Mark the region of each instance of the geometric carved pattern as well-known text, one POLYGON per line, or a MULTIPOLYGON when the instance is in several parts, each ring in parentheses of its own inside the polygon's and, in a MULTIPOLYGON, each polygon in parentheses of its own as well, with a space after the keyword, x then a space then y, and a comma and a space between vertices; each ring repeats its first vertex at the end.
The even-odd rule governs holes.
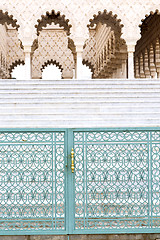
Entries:
POLYGON ((95 30, 90 30, 89 32, 90 38, 85 41, 83 53, 83 64, 86 64, 92 71, 93 72, 94 72, 96 65, 95 67, 96 63, 96 50, 97 48, 95 36, 96 34, 95 30))
MULTIPOLYGON (((122 29, 123 37, 128 44, 135 44, 140 37, 140 33, 138 25, 140 24, 142 18, 145 18, 145 15, 154 10, 159 8, 159 2, 154 0, 146 1, 137 1, 139 0, 129 1, 119 0, 118 2, 112 1, 107 2, 107 12, 106 9, 106 2, 102 0, 98 1, 81 0, 81 2, 75 1, 67 0, 67 2, 55 0, 54 3, 54 11, 52 1, 38 0, 32 1, 32 5, 28 0, 28 2, 24 0, 14 2, 12 1, 1 0, 0 4, 1 13, 4 19, 1 19, 1 23, 7 22, 8 24, 11 23, 14 27, 18 28, 18 37, 22 42, 23 45, 27 44, 31 44, 36 38, 37 30, 35 26, 36 24, 39 32, 45 24, 49 21, 57 22, 57 18, 60 25, 64 27, 66 31, 71 33, 71 37, 75 42, 81 40, 83 44, 87 38, 89 32, 87 26, 100 20, 100 18, 106 15, 106 20, 111 24, 113 28, 120 23, 119 18, 124 26, 122 29), (114 17, 112 22, 112 16, 114 17), (115 21, 116 17, 118 20, 115 21), (68 19, 70 20, 68 24, 68 19)), ((160 72, 159 61, 158 62, 158 67, 156 62, 156 68, 158 73, 160 72)), ((83 62, 93 68, 92 62, 87 62, 83 62)), ((38 71, 39 75, 36 73, 36 77, 41 77, 41 73, 38 71)), ((148 77, 148 68, 146 65, 147 72, 145 71, 148 77)), ((139 73, 143 76, 143 70, 139 73)), ((112 70, 112 65, 108 71, 112 70)), ((117 73, 113 73, 115 78, 117 73)), ((47 59, 46 61, 50 61, 51 59, 47 59)), ((52 60, 57 62, 57 60, 53 59, 52 60)), ((114 69, 115 64, 112 64, 114 69)), ((118 66, 117 69, 121 71, 118 66)), ((137 57, 141 58, 141 55, 137 57)), ((146 55, 143 53, 144 57, 146 55)), ((139 64, 142 66, 144 64, 139 64)), ((61 63, 58 64, 62 65, 61 63)))
POLYGON ((12 28, 9 26, 0 25, 0 78, 10 78, 10 75, 15 66, 16 66, 22 63, 23 65, 24 63, 24 54, 23 50, 20 45, 20 41, 18 39, 18 32, 17 30, 12 28))
POLYGON ((89 39, 85 43, 84 48, 83 59, 83 63, 90 67, 93 73, 93 78, 125 78, 125 72, 124 68, 126 68, 127 50, 125 42, 121 38, 121 25, 119 25, 119 21, 116 22, 116 18, 110 14, 106 15, 105 13, 101 14, 99 13, 97 17, 96 21, 92 20, 90 26, 95 28, 93 29, 89 29, 89 33, 90 35, 89 39), (94 27, 95 22, 98 24, 94 27), (99 20, 101 22, 98 22, 98 18, 99 20))
POLYGON ((6 27, 4 25, 0 25, 0 78, 6 78, 7 76, 7 55, 6 57, 7 53, 7 49, 6 45, 7 47, 6 31, 6 27))
POLYGON ((8 29, 7 32, 7 61, 9 73, 10 74, 13 69, 13 68, 22 63, 23 64, 24 64, 25 58, 23 50, 20 45, 22 45, 21 44, 18 38, 18 31, 14 29, 8 29))
POLYGON ((153 78, 157 76, 159 79, 160 73, 160 22, 160 18, 159 13, 157 10, 154 14, 153 12, 148 16, 146 16, 145 20, 141 21, 143 22, 140 27, 141 27, 141 37, 138 41, 135 48, 135 77, 138 78, 153 78))
POLYGON ((60 16, 60 12, 56 13, 53 9, 51 12, 52 13, 46 12, 46 15, 41 16, 41 20, 39 19, 37 20, 38 24, 35 26, 37 29, 37 34, 38 36, 40 32, 45 26, 46 28, 47 24, 52 24, 50 23, 54 22, 54 24, 59 24, 60 27, 64 27, 64 29, 67 33, 68 36, 70 33, 70 28, 73 26, 68 24, 69 20, 70 19, 66 19, 65 21, 65 15, 60 16))
MULTIPOLYGON (((107 7, 107 11, 111 11, 115 14, 121 19, 124 26, 123 33, 126 35, 122 38, 129 37, 133 32, 133 36, 138 40, 138 35, 139 31, 138 26, 140 23, 142 18, 151 11, 155 9, 159 9, 159 2, 154 0, 146 1, 140 1, 136 0, 132 1, 121 0, 117 1, 108 1, 106 7, 106 1, 100 0, 99 1, 93 0, 81 0, 81 2, 68 0, 64 4, 64 1, 54 0, 54 9, 56 13, 60 11, 62 17, 64 14, 66 19, 70 19, 70 23, 72 24, 73 28, 71 29, 72 35, 77 36, 75 35, 85 36, 86 39, 87 29, 87 24, 89 23, 89 19, 93 19, 93 15, 98 13, 99 10, 104 11, 107 7)), ((1 0, 0 4, 1 8, 8 12, 14 16, 13 18, 18 20, 18 24, 20 25, 20 37, 25 37, 28 27, 31 33, 30 36, 34 35, 36 31, 35 25, 37 24, 37 19, 43 18, 47 11, 51 12, 53 8, 53 1, 36 0, 31 4, 25 0, 18 1, 14 2, 13 1, 1 0), (34 14, 32 13, 34 9, 34 14)))
POLYGON ((13 19, 13 15, 10 15, 9 17, 8 12, 6 12, 4 13, 1 9, 0 11, 0 24, 5 25, 7 22, 8 25, 12 25, 12 27, 17 29, 17 31, 20 26, 17 24, 17 20, 15 19, 13 19))
POLYGON ((77 230, 83 229, 90 230, 98 229, 103 230, 107 229, 111 231, 113 229, 118 230, 131 228, 136 229, 158 227, 159 229, 160 223, 159 213, 160 197, 160 178, 158 177, 160 174, 160 133, 135 131, 125 132, 126 131, 104 132, 97 131, 93 132, 74 132, 75 169, 75 197, 74 201, 75 211, 75 224, 74 229, 77 230), (153 144, 151 144, 150 139, 153 134, 152 140, 153 144), (151 165, 152 163, 152 178, 151 175, 151 165))
POLYGON ((41 70, 43 65, 49 61, 54 61, 58 64, 62 66, 62 77, 65 77, 66 74, 72 77, 73 73, 74 64, 73 55, 71 51, 68 47, 68 39, 65 31, 61 29, 57 30, 51 30, 47 29, 41 31, 39 36, 38 37, 38 49, 34 52, 33 57, 32 63, 33 73, 33 77, 36 78, 41 78, 42 73, 41 70))
POLYGON ((64 132, 1 132, 0 135, 0 212, 0 230, 8 230, 30 231, 61 230, 65 230, 65 183, 66 179, 64 169, 64 153, 65 149, 64 142, 64 132))

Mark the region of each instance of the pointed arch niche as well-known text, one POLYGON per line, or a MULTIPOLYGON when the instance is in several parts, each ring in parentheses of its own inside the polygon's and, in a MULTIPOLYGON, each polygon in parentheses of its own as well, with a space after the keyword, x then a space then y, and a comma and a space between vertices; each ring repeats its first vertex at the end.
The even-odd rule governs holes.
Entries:
POLYGON ((134 61, 135 65, 135 77, 138 78, 160 78, 160 13, 157 9, 155 12, 149 12, 151 13, 144 16, 146 17, 140 21, 143 22, 139 25, 141 34, 141 38, 137 42, 135 49, 134 61))
POLYGON ((65 15, 61 15, 61 13, 60 12, 56 12, 53 10, 50 12, 46 12, 46 14, 41 16, 41 17, 42 18, 37 20, 37 25, 35 26, 37 29, 37 47, 35 51, 33 52, 32 61, 32 78, 42 78, 42 66, 46 63, 50 61, 51 58, 53 62, 59 63, 61 67, 62 74, 62 78, 73 78, 73 69, 75 68, 73 52, 72 51, 69 47, 69 42, 70 28, 72 27, 69 23, 69 19, 65 19, 65 15))
POLYGON ((21 27, 17 24, 17 20, 13 18, 13 15, 9 15, 8 12, 3 12, 1 9, 0 12, 0 78, 10 78, 11 76, 11 70, 13 65, 18 61, 24 61, 24 55, 23 50, 21 46, 21 43, 18 38, 18 28, 21 27))
POLYGON ((88 20, 91 22, 87 26, 89 30, 89 39, 87 39, 84 45, 83 58, 83 64, 87 65, 91 69, 93 78, 126 78, 127 68, 127 49, 125 41, 121 38, 122 32, 121 30, 123 26, 120 19, 117 19, 117 15, 113 15, 112 11, 108 12, 105 10, 102 12, 98 12, 98 14, 93 16, 93 19, 88 20))

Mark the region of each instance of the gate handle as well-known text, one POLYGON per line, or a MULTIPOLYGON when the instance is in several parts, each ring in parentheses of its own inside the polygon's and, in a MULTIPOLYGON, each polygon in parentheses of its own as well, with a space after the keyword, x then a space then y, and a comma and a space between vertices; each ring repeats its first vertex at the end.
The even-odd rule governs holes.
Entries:
POLYGON ((71 168, 73 174, 74 172, 74 168, 75 170, 74 163, 74 151, 72 147, 71 156, 71 168))

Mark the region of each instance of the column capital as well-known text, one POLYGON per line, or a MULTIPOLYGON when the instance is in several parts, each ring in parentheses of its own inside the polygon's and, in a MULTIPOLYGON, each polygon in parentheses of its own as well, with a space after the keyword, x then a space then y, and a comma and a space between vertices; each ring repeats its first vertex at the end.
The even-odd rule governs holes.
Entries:
POLYGON ((76 45, 76 52, 78 53, 82 53, 83 51, 83 45, 76 45))
POLYGON ((135 52, 135 45, 133 44, 129 44, 131 45, 127 45, 127 51, 128 53, 132 53, 135 52))
POLYGON ((31 53, 32 51, 32 46, 28 45, 24 45, 24 52, 27 53, 31 53))
POLYGON ((74 42, 76 47, 76 52, 83 52, 83 48, 85 40, 83 39, 85 38, 74 38, 74 42))
POLYGON ((32 53, 33 52, 33 48, 37 40, 37 39, 34 40, 30 37, 26 37, 22 39, 22 43, 24 50, 25 53, 32 53))
POLYGON ((128 38, 127 40, 126 38, 127 51, 130 52, 134 52, 135 51, 135 47, 137 42, 137 39, 132 38, 128 38))

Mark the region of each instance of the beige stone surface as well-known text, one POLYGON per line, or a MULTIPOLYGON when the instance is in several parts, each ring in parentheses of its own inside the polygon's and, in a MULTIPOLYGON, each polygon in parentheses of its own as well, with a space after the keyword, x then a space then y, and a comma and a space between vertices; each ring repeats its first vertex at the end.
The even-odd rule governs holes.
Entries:
POLYGON ((55 63, 62 71, 62 78, 72 78, 74 70, 77 62, 75 50, 84 45, 82 63, 88 65, 93 74, 93 78, 126 78, 127 66, 127 49, 130 57, 128 60, 128 77, 150 78, 157 78, 160 74, 160 58, 159 35, 159 17, 160 4, 158 0, 135 0, 131 1, 123 0, 83 0, 79 1, 71 0, 46 0, 1 0, 0 3, 1 16, 0 21, 0 45, 1 59, 0 78, 9 78, 11 72, 14 67, 26 60, 31 63, 30 70, 33 78, 41 78, 42 70, 47 64, 55 63), (133 53, 129 49, 134 49, 137 41, 141 38, 136 48, 135 59, 133 60, 133 53), (30 56, 30 60, 26 57, 26 48, 31 48, 30 56), (145 33, 145 29, 151 27, 152 31, 145 33), (50 30, 52 23, 56 24, 50 30), (148 19, 141 22, 142 19, 148 19), (138 25, 143 24, 141 28, 138 25))
POLYGON ((86 38, 88 33, 87 25, 90 19, 92 19, 94 14, 98 14, 98 11, 102 11, 105 9, 114 13, 112 14, 117 14, 119 19, 121 19, 123 26, 124 24, 123 33, 123 39, 128 40, 132 39, 138 40, 140 31, 138 26, 141 22, 141 19, 145 19, 145 14, 149 14, 150 12, 160 8, 160 4, 158 0, 143 0, 145 1, 137 0, 132 1, 130 0, 121 0, 117 1, 113 0, 107 1, 109 0, 83 0, 79 1, 73 0, 47 0, 49 1, 41 0, 11 0, 7 1, 5 0, 1 0, 0 4, 0 8, 5 12, 6 11, 14 16, 20 26, 19 31, 20 39, 25 40, 30 37, 34 40, 36 37, 36 32, 35 25, 37 24, 37 20, 41 19, 41 15, 45 15, 47 11, 51 12, 53 9, 56 12, 60 11, 61 15, 65 15, 66 19, 69 19, 72 26, 71 33, 74 38, 79 37, 86 38))

